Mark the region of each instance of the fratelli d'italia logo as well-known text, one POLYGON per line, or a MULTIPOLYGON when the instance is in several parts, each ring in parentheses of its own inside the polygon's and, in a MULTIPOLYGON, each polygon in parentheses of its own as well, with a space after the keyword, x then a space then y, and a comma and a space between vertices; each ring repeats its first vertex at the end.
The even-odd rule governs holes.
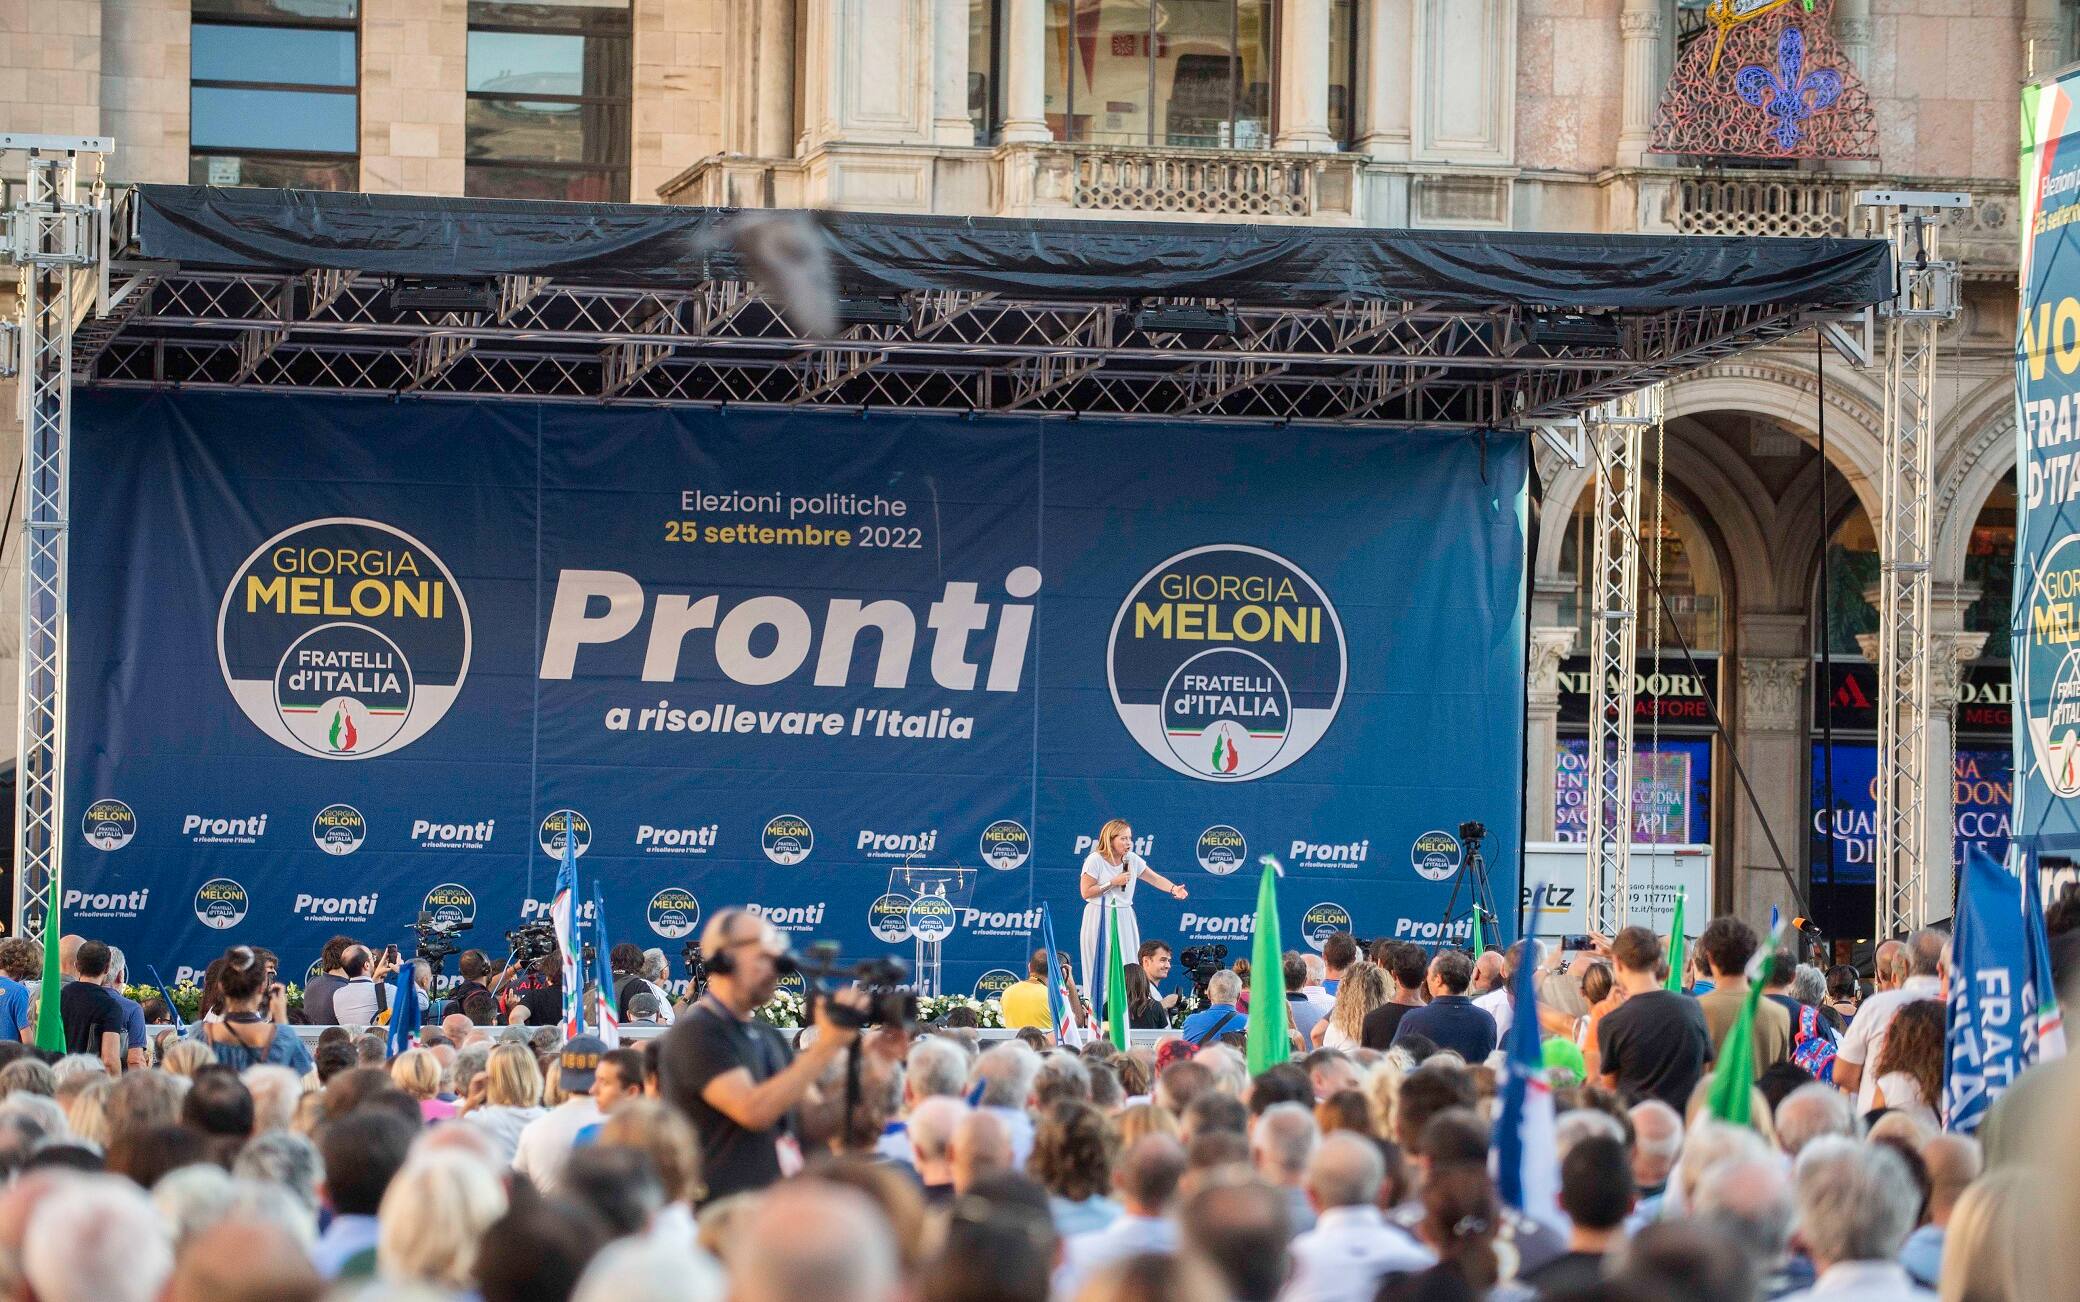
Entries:
POLYGON ((1226 825, 1215 825, 1203 831, 1196 844, 1196 857, 1204 870, 1215 875, 1230 875, 1246 861, 1247 841, 1237 829, 1226 825))
POLYGON ((658 891, 652 898, 648 907, 648 922, 653 932, 667 939, 681 939, 694 933, 700 918, 700 905, 692 893, 682 888, 672 887, 658 891))
POLYGON ((592 839, 592 830, 586 815, 570 809, 559 809, 546 816, 539 827, 538 838, 543 852, 553 858, 561 859, 567 839, 571 840, 574 848, 574 858, 581 858, 588 852, 592 839))
POLYGON ((911 902, 908 914, 909 931, 916 939, 928 943, 941 942, 951 936, 955 928, 956 914, 953 905, 942 895, 925 895, 911 902))
POLYGON ((868 921, 871 934, 884 943, 897 943, 911 938, 912 933, 910 925, 912 901, 902 894, 888 893, 878 897, 870 904, 868 921))
POLYGON ((209 880, 198 889, 195 900, 195 911, 199 920, 210 928, 224 930, 234 927, 245 918, 249 907, 249 897, 244 887, 233 879, 219 877, 209 880))
POLYGON ((1023 865, 1029 857, 1031 849, 1031 837, 1027 828, 1014 820, 997 820, 984 829, 980 841, 980 852, 984 861, 995 869, 1005 871, 1013 870, 1023 865))
POLYGON ((422 910, 435 921, 466 926, 473 924, 476 916, 477 904, 473 893, 468 887, 454 883, 441 883, 428 892, 422 903, 422 910))
POLYGON ((1115 616, 1108 646, 1108 681, 1116 710, 1128 731, 1149 755, 1173 770, 1209 781, 1242 781, 1270 775, 1299 760, 1323 737, 1337 715, 1347 678, 1347 651, 1338 613, 1321 586, 1291 561, 1263 549, 1239 544, 1216 544, 1178 553, 1147 572, 1127 596, 1115 616))
POLYGON ((104 798, 90 804, 84 814, 82 826, 83 835, 89 845, 98 850, 111 852, 122 849, 134 838, 137 826, 136 814, 126 803, 116 799, 104 798))
POLYGON ((315 816, 312 827, 313 840, 320 850, 332 855, 341 856, 352 854, 363 844, 366 834, 366 822, 364 816, 354 807, 343 804, 334 804, 324 808, 315 816))
POLYGON ((762 832, 762 849, 768 860, 786 867, 806 860, 813 848, 814 838, 812 829, 805 819, 791 814, 783 814, 769 820, 762 832))
POLYGON ((994 999, 1001 999, 1003 995, 1011 986, 1020 982, 1021 978, 1008 970, 999 968, 986 971, 977 981, 974 990, 974 999, 984 1002, 994 999))
POLYGON ((2027 610, 2018 614, 2015 640, 2022 649, 2016 666, 2032 758, 2043 783, 2059 798, 2080 797, 2080 534, 2067 534, 2048 550, 2029 584, 2027 610))
POLYGON ((1422 833, 1411 845, 1411 863, 1415 871, 1426 880, 1437 881, 1445 880, 1458 871, 1462 861, 1462 848, 1459 841, 1452 833, 1440 829, 1422 833))
POLYGON ((298 752, 342 760, 371 758, 400 749, 429 731, 451 707, 466 676, 472 647, 468 606, 447 565, 420 541, 392 526, 361 518, 335 517, 306 522, 271 537, 248 557, 225 589, 216 626, 220 667, 232 695, 245 715, 266 735, 298 752))
POLYGON ((1352 918, 1348 910, 1339 904, 1325 902, 1313 905, 1303 914, 1301 926, 1304 939, 1310 949, 1319 952, 1323 950, 1329 937, 1339 932, 1352 931, 1352 918))

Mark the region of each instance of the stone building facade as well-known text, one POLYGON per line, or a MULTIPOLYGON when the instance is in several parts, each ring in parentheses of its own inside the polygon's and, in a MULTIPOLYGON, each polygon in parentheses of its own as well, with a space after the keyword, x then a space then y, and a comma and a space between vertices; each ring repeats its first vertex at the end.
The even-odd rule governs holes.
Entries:
MULTIPOLYGON (((1687 0, 359 0, 0 0, 0 130, 113 135, 112 181, 327 184, 378 191, 1083 218, 1739 236, 1853 234, 1859 187, 1965 190, 1974 200, 1944 237, 1966 271, 1966 312, 1945 334, 1938 381, 1939 694, 1932 769, 1956 765, 1958 806, 1934 802, 1931 844, 2005 835, 1990 809, 2005 780, 2006 592, 2014 539, 2012 368, 2018 86, 2027 72, 2057 66, 2072 45, 2069 0, 1833 0, 1832 33, 1869 97, 1876 159, 1763 166, 1656 154, 1655 110, 1682 45, 1699 37, 1704 5, 1687 0)), ((1668 388, 1666 429, 1650 448, 1652 545, 1676 619, 1642 636, 1648 714, 1641 721, 1653 837, 1712 846, 1718 907, 1796 909, 1795 882, 1852 935, 1868 870, 1860 810, 1868 801, 1867 656, 1882 405, 1878 378, 1816 349, 1810 336, 1701 371, 1668 388), (1815 785, 1834 774, 1832 815, 1815 785)), ((1530 643, 1530 837, 1566 836, 1578 821, 1584 675, 1579 543, 1590 473, 1540 449, 1530 643)))

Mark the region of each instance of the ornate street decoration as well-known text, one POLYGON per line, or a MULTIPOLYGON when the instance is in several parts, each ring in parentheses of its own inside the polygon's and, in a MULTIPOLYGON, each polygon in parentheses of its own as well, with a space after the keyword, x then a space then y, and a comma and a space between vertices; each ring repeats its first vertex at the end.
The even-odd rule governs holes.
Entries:
POLYGON ((1654 152, 1717 158, 1867 159, 1877 157, 1874 115, 1866 89, 1831 32, 1833 0, 1716 0, 1706 13, 1708 29, 1684 46, 1657 110, 1653 144, 1654 152))

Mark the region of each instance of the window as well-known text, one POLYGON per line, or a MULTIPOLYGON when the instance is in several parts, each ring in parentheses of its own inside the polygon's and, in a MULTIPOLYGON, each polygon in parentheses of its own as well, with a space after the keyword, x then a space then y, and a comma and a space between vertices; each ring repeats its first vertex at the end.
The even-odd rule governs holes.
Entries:
POLYGON ((193 0, 191 28, 191 183, 347 190, 358 187, 358 0, 193 0))
POLYGON ((1048 0, 1045 81, 1046 118, 1056 139, 1106 144, 1255 149, 1270 147, 1274 29, 1271 0, 1048 0))
MULTIPOLYGON (((1647 615, 1662 609, 1663 599, 1674 620, 1661 618, 1660 641, 1666 655, 1680 656, 1679 640, 1694 652, 1722 651, 1723 588, 1715 552, 1698 522, 1683 503, 1671 494, 1660 503, 1658 535, 1656 531, 1656 505, 1651 491, 1642 495, 1638 594, 1632 608, 1647 615), (1660 575, 1658 593, 1649 576, 1650 568, 1660 575)), ((1576 623, 1579 649, 1591 647, 1589 604, 1583 591, 1593 565, 1594 487, 1584 489, 1569 520, 1559 559, 1560 570, 1575 576, 1576 592, 1561 602, 1561 615, 1576 623)), ((1655 634, 1652 625, 1642 618, 1637 635, 1640 656, 1649 655, 1655 634)))
POLYGON ((470 0, 468 33, 465 192, 471 196, 625 202, 629 197, 632 60, 631 21, 627 0, 539 0, 535 4, 470 0))

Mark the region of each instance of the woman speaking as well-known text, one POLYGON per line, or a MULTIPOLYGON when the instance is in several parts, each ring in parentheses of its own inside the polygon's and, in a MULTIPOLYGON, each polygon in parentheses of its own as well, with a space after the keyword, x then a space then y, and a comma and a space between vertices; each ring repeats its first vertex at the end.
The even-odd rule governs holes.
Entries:
POLYGON ((1137 963, 1140 940, 1133 902, 1136 884, 1140 879, 1180 900, 1189 898, 1186 888, 1159 875, 1131 848, 1133 830, 1125 820, 1112 819, 1103 826, 1095 847, 1084 862, 1078 884, 1085 904, 1081 933, 1084 988, 1095 1006, 1101 1002, 1104 974, 1102 966, 1109 923, 1108 910, 1117 913, 1122 966, 1137 963))

